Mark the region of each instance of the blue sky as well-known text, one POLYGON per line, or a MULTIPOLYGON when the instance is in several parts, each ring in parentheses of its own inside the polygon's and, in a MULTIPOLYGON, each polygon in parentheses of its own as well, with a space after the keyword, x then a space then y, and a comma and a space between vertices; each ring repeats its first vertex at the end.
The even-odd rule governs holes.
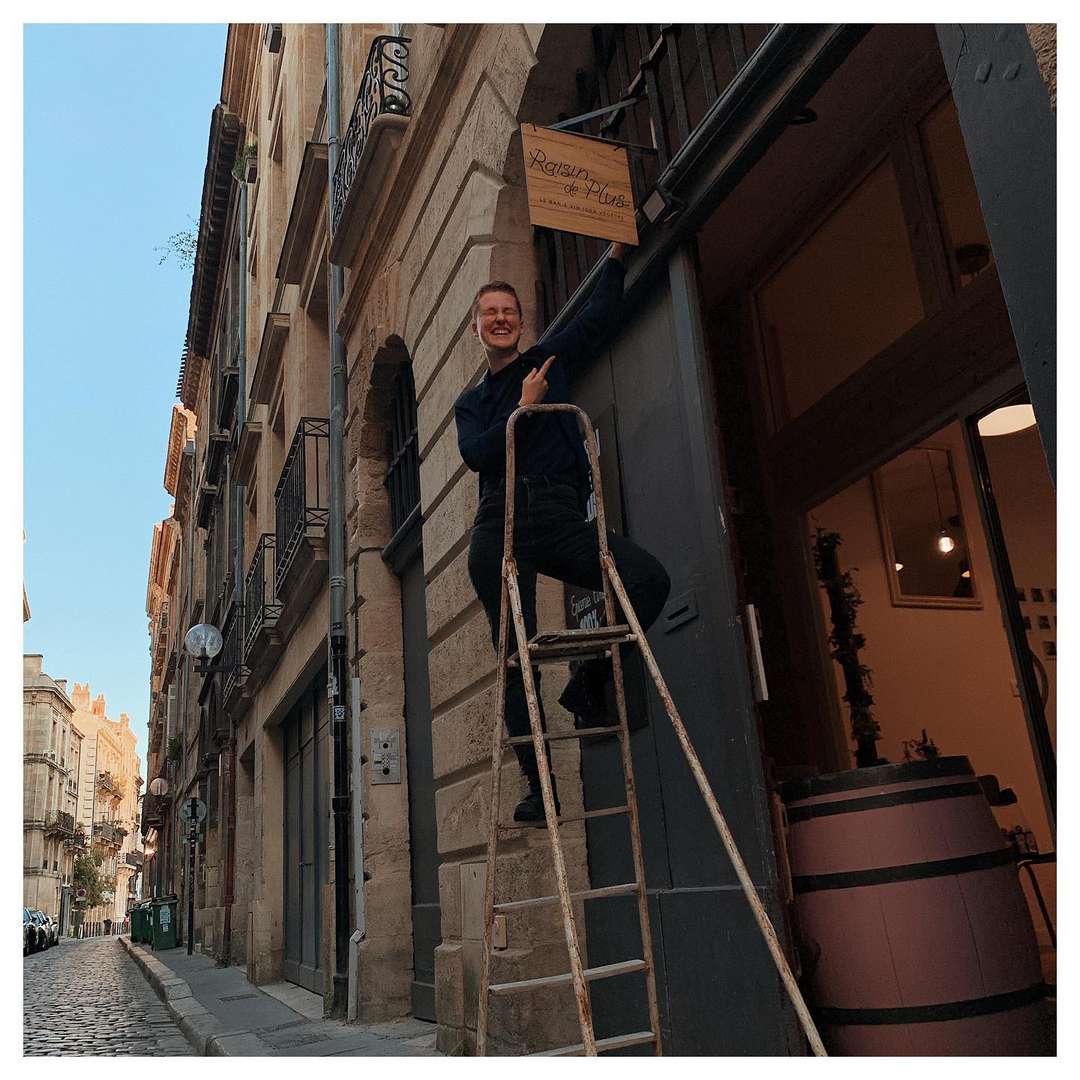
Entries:
POLYGON ((33 618, 24 627, 24 652, 44 654, 45 672, 105 694, 110 717, 130 715, 144 769, 149 701, 149 658, 145 595, 152 526, 170 513, 171 499, 162 486, 166 441, 187 317, 192 273, 172 259, 160 267, 158 247, 198 218, 211 111, 220 96, 226 26, 158 25, 27 25, 24 35, 24 492, 24 577, 33 618))

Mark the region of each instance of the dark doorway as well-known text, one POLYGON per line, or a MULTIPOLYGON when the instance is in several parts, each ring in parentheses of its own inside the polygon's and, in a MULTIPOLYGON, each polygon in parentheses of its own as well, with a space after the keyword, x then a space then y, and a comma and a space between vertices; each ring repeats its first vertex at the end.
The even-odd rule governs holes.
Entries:
POLYGON ((405 693, 405 735, 409 810, 413 948, 412 1013, 418 1018, 435 1021, 435 990, 434 951, 442 939, 438 884, 438 857, 434 807, 431 718, 428 672, 429 646, 426 623, 426 598, 422 543, 416 401, 410 365, 402 364, 395 379, 392 399, 390 465, 385 482, 390 495, 393 536, 382 555, 400 579, 405 693))
POLYGON ((284 974, 286 979, 317 993, 324 993, 325 975, 322 944, 322 891, 326 883, 327 761, 329 730, 325 670, 313 680, 290 711, 283 724, 285 760, 284 809, 284 974))

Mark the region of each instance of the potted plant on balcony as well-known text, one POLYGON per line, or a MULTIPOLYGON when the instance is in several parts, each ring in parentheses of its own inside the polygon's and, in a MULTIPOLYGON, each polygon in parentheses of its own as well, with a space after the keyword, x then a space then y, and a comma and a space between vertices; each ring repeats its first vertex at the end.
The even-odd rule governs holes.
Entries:
POLYGON ((232 172, 235 179, 242 183, 254 183, 257 178, 257 142, 250 142, 242 150, 238 151, 232 172))
POLYGON ((830 1053, 857 1055, 984 1054, 1028 1055, 1050 1052, 1043 999, 1045 989, 1031 918, 1019 886, 1013 858, 1001 837, 982 787, 966 757, 940 755, 929 737, 909 741, 912 759, 892 765, 876 753, 881 730, 872 713, 871 672, 859 657, 867 641, 855 624, 862 600, 852 574, 840 566, 841 535, 819 529, 812 542, 818 579, 828 601, 830 655, 841 671, 855 749, 855 769, 783 783, 796 936, 806 988, 830 1053))

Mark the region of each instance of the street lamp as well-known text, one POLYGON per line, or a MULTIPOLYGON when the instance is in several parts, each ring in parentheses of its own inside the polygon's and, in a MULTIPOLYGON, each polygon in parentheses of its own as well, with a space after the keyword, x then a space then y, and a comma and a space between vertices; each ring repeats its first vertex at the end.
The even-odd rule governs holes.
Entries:
POLYGON ((185 635, 184 646, 189 655, 196 661, 194 670, 197 674, 204 675, 239 671, 242 664, 216 664, 212 662, 221 651, 224 643, 221 631, 211 623, 200 623, 190 628, 185 635))
MULTIPOLYGON (((155 863, 154 884, 151 891, 155 897, 162 894, 163 866, 164 861, 163 857, 156 857, 156 847, 151 852, 155 857, 155 863)), ((169 784, 165 777, 160 776, 151 781, 149 788, 150 794, 159 798, 166 796, 169 791, 169 784)), ((165 835, 165 821, 164 812, 161 813, 161 835, 163 842, 165 835)), ((145 889, 146 882, 144 877, 143 885, 145 889)), ((144 855, 145 859, 151 856, 144 855)))

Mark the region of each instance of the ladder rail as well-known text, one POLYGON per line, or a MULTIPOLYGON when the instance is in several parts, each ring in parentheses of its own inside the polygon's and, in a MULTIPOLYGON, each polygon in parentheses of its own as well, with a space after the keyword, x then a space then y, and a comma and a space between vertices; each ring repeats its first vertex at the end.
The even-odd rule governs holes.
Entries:
POLYGON ((605 561, 605 580, 610 580, 623 608, 625 616, 637 635, 642 654, 714 824, 732 864, 742 889, 815 1056, 827 1056, 819 1034, 781 947, 775 930, 753 884, 729 827, 717 801, 654 657, 612 558, 609 553, 602 557, 605 561))
MULTIPOLYGON (((547 752, 543 738, 538 698, 531 664, 523 664, 521 669, 546 820, 556 879, 583 1042, 586 1056, 596 1056, 597 1052, 588 987, 579 947, 558 827, 547 752)), ((506 589, 520 655, 528 657, 528 641, 514 561, 506 560, 506 589)), ((493 922, 489 908, 486 921, 493 922)))
MULTIPOLYGON (((650 1020, 650 1028, 655 1037, 654 1048, 657 1058, 663 1054, 650 922, 649 918, 644 859, 630 742, 621 647, 615 643, 610 650, 618 720, 621 731, 618 741, 620 746, 633 861, 637 888, 637 902, 642 955, 646 963, 646 991, 650 1020)), ((605 505, 596 439, 589 417, 578 408, 579 421, 585 428, 587 450, 591 469, 599 544, 600 566, 605 602, 605 617, 609 627, 618 624, 612 584, 606 568, 615 564, 608 548, 605 505)), ((644 636, 635 616, 633 627, 639 640, 644 636)), ((626 597, 620 597, 621 604, 628 605, 626 597)))

